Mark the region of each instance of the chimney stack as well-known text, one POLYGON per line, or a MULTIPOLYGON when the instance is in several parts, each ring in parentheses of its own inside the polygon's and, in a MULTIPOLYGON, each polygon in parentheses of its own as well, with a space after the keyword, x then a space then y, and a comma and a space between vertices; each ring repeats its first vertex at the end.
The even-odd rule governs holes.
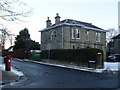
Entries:
POLYGON ((55 24, 58 24, 60 22, 60 18, 59 13, 57 13, 55 19, 55 24))
POLYGON ((51 19, 50 21, 49 17, 47 17, 48 20, 46 22, 46 28, 50 27, 51 25, 51 19))

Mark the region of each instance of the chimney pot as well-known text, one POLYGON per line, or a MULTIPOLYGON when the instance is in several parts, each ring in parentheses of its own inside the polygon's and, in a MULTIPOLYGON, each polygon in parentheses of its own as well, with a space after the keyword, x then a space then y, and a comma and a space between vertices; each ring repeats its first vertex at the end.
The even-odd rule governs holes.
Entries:
POLYGON ((47 16, 46 27, 46 28, 50 27, 52 25, 51 22, 50 18, 48 17, 47 16))
POLYGON ((55 24, 58 24, 60 22, 60 18, 59 13, 57 13, 55 19, 55 24))
POLYGON ((59 13, 55 14, 58 16, 59 16, 59 13))
POLYGON ((46 18, 49 20, 49 17, 46 18))

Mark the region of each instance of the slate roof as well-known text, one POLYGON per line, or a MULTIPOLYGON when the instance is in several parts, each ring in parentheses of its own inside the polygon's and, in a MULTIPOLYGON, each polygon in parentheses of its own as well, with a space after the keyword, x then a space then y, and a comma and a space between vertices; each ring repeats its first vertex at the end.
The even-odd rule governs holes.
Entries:
POLYGON ((60 21, 58 24, 54 24, 51 26, 42 30, 42 31, 51 29, 52 28, 53 28, 64 25, 75 26, 83 26, 84 28, 91 29, 99 31, 100 30, 101 31, 105 31, 105 30, 96 26, 91 24, 91 23, 84 22, 71 19, 67 19, 60 21))
POLYGON ((112 38, 113 39, 120 39, 120 34, 118 34, 118 35, 112 38))
MULTIPOLYGON (((99 29, 101 29, 101 28, 98 27, 93 25, 90 23, 80 21, 69 19, 67 19, 61 22, 64 22, 72 24, 77 24, 82 25, 88 27, 99 29)), ((102 30, 103 30, 104 29, 102 29, 102 30)))

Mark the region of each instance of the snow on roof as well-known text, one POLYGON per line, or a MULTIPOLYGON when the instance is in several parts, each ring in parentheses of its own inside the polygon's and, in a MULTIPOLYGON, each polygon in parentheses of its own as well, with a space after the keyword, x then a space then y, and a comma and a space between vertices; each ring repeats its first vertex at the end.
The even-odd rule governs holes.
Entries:
POLYGON ((107 31, 103 29, 91 24, 91 23, 84 22, 71 19, 66 19, 61 21, 60 20, 59 24, 54 24, 51 26, 40 31, 40 32, 52 29, 53 28, 65 25, 72 26, 79 26, 84 28, 93 30, 106 32, 107 31))
POLYGON ((118 35, 113 37, 112 39, 120 39, 120 34, 118 34, 118 35))

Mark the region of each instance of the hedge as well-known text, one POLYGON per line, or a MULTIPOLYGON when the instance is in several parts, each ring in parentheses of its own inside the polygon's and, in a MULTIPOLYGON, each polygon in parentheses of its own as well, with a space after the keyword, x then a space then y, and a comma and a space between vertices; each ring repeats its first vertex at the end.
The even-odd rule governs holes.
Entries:
MULTIPOLYGON (((81 49, 61 49, 47 50, 41 52, 41 59, 52 59, 62 61, 74 62, 82 64, 82 63, 86 64, 87 63, 91 60, 91 61, 95 61, 96 63, 96 65, 100 66, 98 65, 99 63, 99 62, 97 58, 97 54, 99 51, 102 55, 102 61, 103 59, 103 51, 99 49, 93 48, 83 48, 81 49)), ((103 61, 102 62, 103 64, 103 61)), ((88 67, 88 64, 87 65, 88 67)))

